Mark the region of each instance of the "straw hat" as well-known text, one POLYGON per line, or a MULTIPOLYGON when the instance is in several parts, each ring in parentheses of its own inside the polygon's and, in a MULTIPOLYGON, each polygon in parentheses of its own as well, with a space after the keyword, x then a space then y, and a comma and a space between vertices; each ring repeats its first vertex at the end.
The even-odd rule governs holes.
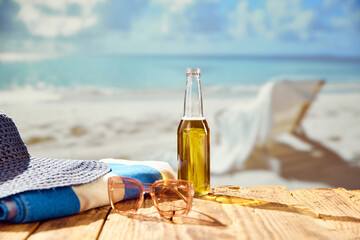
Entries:
POLYGON ((62 160, 47 158, 39 158, 31 157, 12 119, 0 110, 0 198, 25 191, 43 189, 47 189, 57 187, 82 184, 90 182, 110 171, 110 168, 104 163, 97 161, 75 160, 62 160))

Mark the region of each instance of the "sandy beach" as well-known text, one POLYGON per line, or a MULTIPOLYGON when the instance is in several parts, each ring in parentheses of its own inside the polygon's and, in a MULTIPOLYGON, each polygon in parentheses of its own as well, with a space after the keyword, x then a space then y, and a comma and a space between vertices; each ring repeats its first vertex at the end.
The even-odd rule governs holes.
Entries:
MULTIPOLYGON (((176 171, 176 131, 183 112, 183 91, 175 90, 120 90, 116 91, 109 89, 57 89, 27 88, 0 91, 0 108, 13 118, 32 156, 73 159, 90 159, 117 158, 133 160, 150 160, 167 161, 176 171)), ((306 135, 297 137, 285 134, 278 137, 276 141, 269 143, 267 149, 254 149, 243 170, 224 174, 211 174, 211 186, 226 185, 238 185, 244 187, 259 185, 281 185, 289 189, 319 187, 344 187, 349 189, 360 188, 360 104, 360 91, 336 92, 330 90, 334 87, 326 86, 313 103, 303 123, 306 135)), ((203 89, 204 112, 211 130, 211 151, 217 151, 216 138, 219 134, 214 123, 216 114, 228 106, 236 104, 245 104, 255 98, 257 87, 239 88, 228 89, 203 89)), ((222 162, 218 159, 211 158, 211 166, 215 167, 222 162)))

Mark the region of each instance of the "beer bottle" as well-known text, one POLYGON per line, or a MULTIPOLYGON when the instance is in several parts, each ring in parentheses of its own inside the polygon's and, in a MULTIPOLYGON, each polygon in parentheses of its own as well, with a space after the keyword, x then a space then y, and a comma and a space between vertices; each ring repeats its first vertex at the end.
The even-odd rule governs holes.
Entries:
POLYGON ((178 179, 188 180, 193 183, 195 191, 195 196, 201 196, 207 194, 210 189, 210 133, 208 125, 203 113, 203 107, 200 78, 200 68, 186 68, 186 87, 184 103, 184 114, 177 129, 177 147, 178 169, 178 179))

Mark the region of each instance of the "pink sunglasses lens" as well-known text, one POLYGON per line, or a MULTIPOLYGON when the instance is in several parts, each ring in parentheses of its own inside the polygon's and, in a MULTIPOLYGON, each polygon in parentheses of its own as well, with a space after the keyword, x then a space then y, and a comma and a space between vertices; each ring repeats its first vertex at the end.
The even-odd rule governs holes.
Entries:
POLYGON ((112 181, 109 186, 109 192, 110 200, 115 209, 119 211, 135 211, 138 209, 141 199, 142 192, 140 187, 137 182, 125 179, 117 178, 116 179, 112 179, 112 181), (120 200, 122 204, 117 204, 120 200), (122 201, 123 200, 130 200, 128 201, 122 201))
POLYGON ((155 197, 154 201, 156 202, 156 206, 160 214, 165 217, 169 217, 180 216, 186 214, 190 210, 191 206, 191 202, 192 196, 190 196, 191 191, 189 191, 189 187, 185 185, 174 185, 164 183, 166 184, 161 184, 154 187, 154 197, 155 197))

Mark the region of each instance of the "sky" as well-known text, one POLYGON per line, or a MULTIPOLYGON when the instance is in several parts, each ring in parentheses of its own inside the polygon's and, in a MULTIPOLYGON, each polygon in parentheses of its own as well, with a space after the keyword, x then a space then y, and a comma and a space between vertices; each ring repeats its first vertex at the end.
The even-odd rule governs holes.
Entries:
POLYGON ((360 0, 195 0, 45 0, 0 0, 0 61, 12 61, 33 60, 71 55, 101 54, 174 55, 280 55, 360 57, 360 0))

